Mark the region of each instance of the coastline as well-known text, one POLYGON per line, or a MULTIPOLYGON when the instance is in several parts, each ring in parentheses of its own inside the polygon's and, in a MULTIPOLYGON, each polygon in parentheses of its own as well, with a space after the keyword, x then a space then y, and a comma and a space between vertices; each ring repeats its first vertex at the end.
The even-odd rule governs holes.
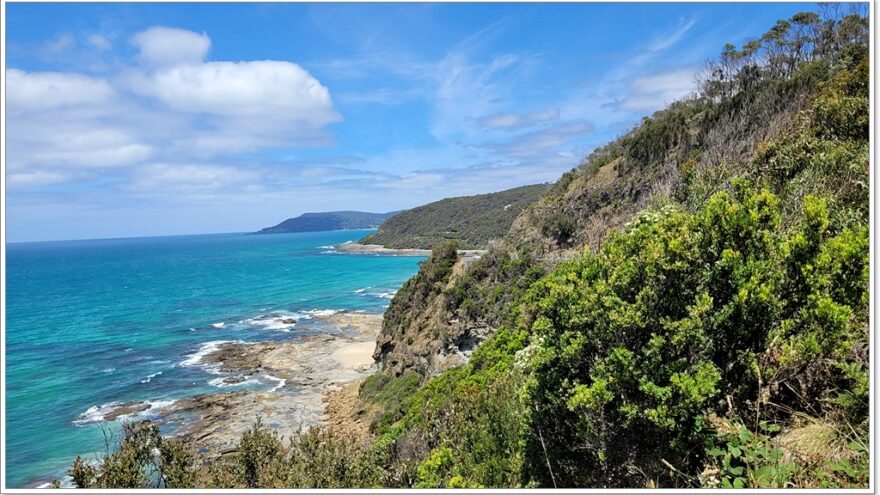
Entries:
POLYGON ((211 381, 217 388, 271 380, 274 386, 267 390, 240 390, 210 393, 164 401, 139 401, 109 404, 96 411, 98 421, 151 419, 156 424, 174 426, 172 435, 194 445, 203 461, 210 461, 235 452, 242 433, 250 429, 258 418, 285 439, 313 426, 328 423, 328 411, 339 411, 336 397, 356 398, 359 382, 377 370, 372 356, 382 321, 382 313, 366 313, 347 311, 312 316, 327 326, 327 332, 308 335, 290 342, 245 342, 235 341, 216 343, 191 365, 203 367, 218 377, 211 381), (338 391, 348 391, 345 395, 339 396, 338 391))
POLYGON ((334 392, 359 382, 377 370, 372 357, 382 320, 382 314, 341 311, 333 314, 317 316, 322 322, 344 332, 337 334, 327 333, 307 336, 298 341, 282 343, 230 343, 219 346, 217 350, 205 356, 203 362, 239 379, 242 374, 246 380, 258 373, 281 381, 270 391, 242 391, 208 394, 180 400, 166 410, 167 417, 191 417, 175 435, 193 443, 204 459, 214 459, 233 453, 242 433, 251 428, 258 417, 285 439, 309 428, 326 422, 327 403, 334 392))
MULTIPOLYGON (((404 249, 389 248, 376 244, 360 244, 356 242, 349 242, 334 245, 334 248, 341 253, 348 254, 366 254, 392 256, 418 256, 425 257, 430 256, 432 250, 428 249, 402 248, 404 249)), ((457 250, 460 255, 471 258, 478 257, 486 253, 486 250, 457 250)))

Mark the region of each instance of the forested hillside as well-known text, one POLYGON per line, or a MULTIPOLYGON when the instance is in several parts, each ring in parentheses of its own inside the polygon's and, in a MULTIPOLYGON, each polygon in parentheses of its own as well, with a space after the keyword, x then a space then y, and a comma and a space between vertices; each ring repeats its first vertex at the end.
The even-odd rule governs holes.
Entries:
MULTIPOLYGON (((193 469, 195 456, 173 441, 157 440, 172 486, 300 487, 868 487, 869 453, 869 33, 867 17, 831 6, 780 21, 761 37, 738 47, 728 45, 708 67, 696 95, 652 115, 623 137, 597 150, 518 216, 506 236, 475 262, 459 258, 454 241, 437 246, 418 274, 397 293, 388 308, 376 352, 382 371, 360 384, 360 412, 370 416, 370 438, 358 443, 331 428, 313 429, 284 446, 268 429, 258 424, 226 460, 193 469)), ((98 468, 76 464, 73 477, 80 486, 113 486, 125 462, 134 467, 142 440, 134 434, 98 468)))
POLYGON ((446 240, 457 240, 461 249, 481 249, 486 247, 491 240, 504 237, 517 217, 523 209, 540 199, 549 188, 549 184, 538 184, 487 194, 449 198, 401 212, 383 223, 377 232, 359 241, 364 244, 379 244, 389 248, 406 248, 429 249, 446 240))
POLYGON ((331 212, 305 213, 297 217, 287 219, 277 225, 262 229, 255 234, 269 234, 303 232, 311 232, 341 230, 376 228, 383 222, 398 212, 380 213, 373 213, 353 211, 337 211, 331 212))

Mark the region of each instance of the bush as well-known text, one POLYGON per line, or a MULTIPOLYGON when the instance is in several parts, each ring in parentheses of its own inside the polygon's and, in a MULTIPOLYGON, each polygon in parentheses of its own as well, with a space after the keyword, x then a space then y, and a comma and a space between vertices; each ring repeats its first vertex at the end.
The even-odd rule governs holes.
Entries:
POLYGON ((165 439, 160 436, 158 426, 148 421, 122 423, 122 439, 114 453, 106 453, 102 460, 94 465, 88 463, 78 456, 68 472, 76 486, 80 488, 136 488, 159 487, 191 487, 195 482, 195 473, 194 456, 181 441, 174 439, 165 439))
MULTIPOLYGON (((694 472, 702 464, 700 444, 711 429, 706 416, 725 396, 742 405, 767 392, 768 382, 777 385, 783 376, 801 385, 804 398, 830 397, 859 383, 839 368, 864 362, 854 349, 866 341, 867 229, 829 231, 826 205, 815 197, 806 200, 798 229, 788 234, 780 232, 780 201, 768 191, 757 191, 740 182, 731 193, 718 193, 694 216, 672 208, 640 214, 624 232, 616 235, 596 254, 568 263, 535 285, 526 302, 531 321, 531 369, 526 401, 531 404, 527 459, 529 477, 543 486, 637 486, 650 480, 672 485, 681 482, 670 476, 666 462, 685 472, 694 472), (780 356, 787 356, 796 364, 787 368, 780 356)), ((795 407, 804 406, 778 389, 773 401, 795 407)), ((864 409, 846 413, 864 422, 864 409)))

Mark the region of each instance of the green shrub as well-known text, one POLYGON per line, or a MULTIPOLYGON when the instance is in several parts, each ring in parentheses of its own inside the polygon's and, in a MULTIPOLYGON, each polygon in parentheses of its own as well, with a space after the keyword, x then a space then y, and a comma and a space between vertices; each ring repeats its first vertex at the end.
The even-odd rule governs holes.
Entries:
MULTIPOLYGON (((698 447, 710 430, 705 417, 720 398, 729 396, 737 405, 753 399, 767 382, 798 376, 807 388, 815 377, 826 389, 805 388, 806 397, 818 397, 853 388, 848 376, 824 362, 860 362, 852 347, 866 338, 863 300, 867 285, 867 230, 845 230, 836 235, 828 231, 827 209, 819 199, 806 200, 800 228, 788 235, 780 231, 780 203, 774 195, 738 184, 732 193, 718 193, 694 216, 672 208, 640 214, 624 232, 613 236, 599 252, 569 263, 533 286, 526 306, 531 314, 531 372, 527 388, 531 429, 528 441, 528 474, 541 485, 572 486, 636 486, 649 480, 675 485, 661 459, 682 471, 694 472, 701 463, 698 447), (790 356, 797 364, 790 368, 772 361, 777 356, 790 356), (798 242, 816 245, 792 249, 798 242)), ((774 399, 801 408, 802 404, 780 392, 774 399)))

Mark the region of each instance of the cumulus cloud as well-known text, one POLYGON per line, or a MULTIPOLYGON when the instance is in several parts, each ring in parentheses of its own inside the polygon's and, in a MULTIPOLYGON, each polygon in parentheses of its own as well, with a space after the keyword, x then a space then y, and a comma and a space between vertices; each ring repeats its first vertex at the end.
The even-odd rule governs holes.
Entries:
POLYGON ((116 117, 124 109, 118 93, 107 80, 74 73, 48 72, 28 72, 9 68, 6 73, 8 110, 7 117, 8 168, 19 175, 10 185, 35 185, 72 179, 77 175, 59 169, 127 166, 143 160, 151 155, 152 147, 138 138, 134 131, 118 124, 116 117))
POLYGON ((115 92, 107 82, 101 79, 74 73, 46 72, 36 72, 30 73, 15 69, 7 69, 6 74, 7 91, 6 95, 8 104, 11 112, 17 112, 42 111, 78 105, 91 105, 102 104, 109 101, 115 96, 115 92))
POLYGON ((213 62, 165 68, 148 75, 145 80, 138 81, 135 86, 140 92, 154 97, 170 108, 178 111, 239 116, 281 117, 293 120, 304 120, 319 126, 338 120, 338 115, 333 108, 329 90, 297 64, 281 61, 257 61, 253 62, 213 62))
POLYGON ((139 50, 139 60, 147 65, 158 66, 199 63, 206 57, 211 45, 211 41, 207 35, 181 29, 159 26, 155 26, 132 36, 131 41, 139 50))
MULTIPOLYGON (((194 191, 216 186, 227 178, 242 181, 247 175, 207 163, 196 166, 194 161, 212 162, 225 153, 250 153, 283 146, 319 146, 333 141, 326 126, 341 119, 326 88, 304 68, 293 62, 272 60, 230 62, 204 60, 212 45, 207 35, 173 28, 152 27, 131 37, 131 41, 138 49, 137 63, 99 77, 72 72, 30 72, 18 69, 6 70, 8 114, 8 165, 16 175, 10 186, 29 187, 77 179, 84 176, 74 171, 117 167, 119 181, 131 180, 140 192, 150 187, 165 190, 194 191), (162 166, 137 167, 147 160, 162 162, 162 166), (211 181, 205 181, 213 167, 217 167, 211 181), (182 180, 190 173, 198 183, 182 180), (134 172, 121 173, 121 169, 138 167, 134 172), (176 176, 178 188, 169 185, 176 176), (151 173, 157 177, 154 181, 146 180, 151 173), (174 162, 185 163, 175 169, 174 162)), ((96 33, 85 40, 96 49, 110 48, 109 40, 96 33)))

